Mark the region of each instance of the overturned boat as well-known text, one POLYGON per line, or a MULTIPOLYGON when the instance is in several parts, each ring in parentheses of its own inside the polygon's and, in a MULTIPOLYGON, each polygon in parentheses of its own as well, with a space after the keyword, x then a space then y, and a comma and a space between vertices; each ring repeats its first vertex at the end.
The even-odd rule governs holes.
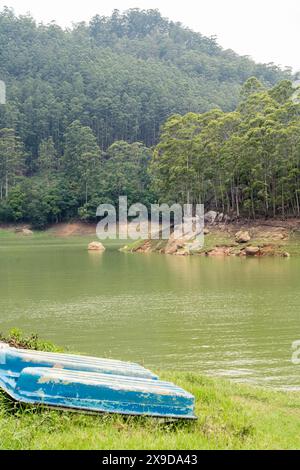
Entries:
POLYGON ((194 398, 191 394, 169 382, 160 381, 157 375, 137 364, 113 360, 82 356, 26 350, 13 348, 4 343, 0 343, 0 387, 15 400, 23 403, 86 411, 162 417, 191 419, 195 418, 194 411, 194 398))

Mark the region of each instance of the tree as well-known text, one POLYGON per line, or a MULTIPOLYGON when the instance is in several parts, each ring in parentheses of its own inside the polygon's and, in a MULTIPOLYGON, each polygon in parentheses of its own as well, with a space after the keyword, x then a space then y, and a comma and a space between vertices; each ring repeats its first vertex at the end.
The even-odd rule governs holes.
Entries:
POLYGON ((105 166, 106 184, 105 195, 112 201, 117 203, 119 196, 127 196, 129 204, 140 202, 149 203, 150 195, 149 189, 150 181, 147 170, 150 160, 152 154, 150 150, 141 143, 137 142, 130 144, 124 141, 115 142, 107 151, 105 166))
POLYGON ((101 152, 94 135, 91 129, 86 126, 82 126, 79 121, 74 121, 69 127, 65 135, 65 149, 63 159, 63 167, 66 178, 75 183, 77 186, 84 203, 87 204, 89 196, 93 193, 99 191, 101 182, 100 169, 101 171, 101 152))
MULTIPOLYGON (((184 204, 197 201, 198 197, 197 177, 198 177, 195 155, 196 137, 200 131, 202 124, 201 116, 191 113, 184 116, 175 115, 168 119, 162 128, 160 141, 155 150, 151 164, 151 172, 153 179, 153 187, 156 192, 168 202, 176 202, 184 204)), ((217 115, 220 112, 216 111, 217 115)))
POLYGON ((40 173, 49 177, 57 171, 59 166, 58 161, 57 154, 54 143, 52 137, 50 137, 47 139, 42 141, 39 147, 39 157, 38 161, 40 173))
POLYGON ((123 13, 116 11, 109 17, 96 16, 89 24, 80 23, 65 31, 54 23, 47 25, 37 23, 30 15, 18 16, 9 8, 0 11, 1 77, 7 84, 7 104, 0 107, 0 128, 15 135, 1 140, 0 171, 0 217, 29 221, 34 220, 40 225, 80 215, 85 220, 94 218, 97 204, 116 200, 117 196, 128 191, 130 200, 149 203, 158 198, 183 202, 205 202, 210 206, 243 214, 297 213, 298 184, 297 141, 295 133, 299 119, 299 106, 291 98, 291 72, 272 65, 257 64, 251 60, 220 48, 215 37, 205 37, 165 18, 156 10, 131 9, 123 13), (22 210, 16 210, 15 201, 20 200, 23 196, 22 210), (154 146, 156 151, 149 171, 149 158, 154 146), (239 114, 240 124, 235 130, 235 113, 239 114), (31 196, 35 202, 33 207, 28 203, 31 196))
POLYGON ((243 84, 240 95, 242 100, 247 100, 250 96, 254 94, 264 92, 265 88, 261 82, 256 78, 258 77, 251 77, 243 84))
POLYGON ((300 159, 300 105, 291 101, 291 84, 285 81, 268 90, 262 89, 256 80, 252 80, 244 87, 248 90, 236 112, 226 113, 217 110, 199 115, 191 114, 171 117, 162 128, 160 141, 155 150, 151 165, 154 185, 160 199, 166 201, 170 200, 182 203, 187 200, 186 194, 192 194, 192 202, 204 202, 207 207, 222 212, 234 212, 237 217, 246 215, 254 218, 258 216, 275 216, 279 214, 283 217, 300 214, 300 188, 299 183, 300 159))
POLYGON ((16 135, 13 129, 4 128, 0 130, 0 199, 7 199, 9 195, 9 188, 15 184, 17 176, 21 174, 24 167, 24 159, 25 155, 23 149, 20 139, 16 135))

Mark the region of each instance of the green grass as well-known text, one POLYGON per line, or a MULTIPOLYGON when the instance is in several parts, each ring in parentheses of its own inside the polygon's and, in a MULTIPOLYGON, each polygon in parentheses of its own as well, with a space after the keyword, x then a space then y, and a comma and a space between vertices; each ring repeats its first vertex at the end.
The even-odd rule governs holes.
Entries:
MULTIPOLYGON (((97 449, 101 450, 128 449, 160 450, 187 449, 300 449, 300 392, 289 393, 272 391, 231 383, 227 381, 201 376, 195 373, 159 372, 161 378, 175 383, 192 393, 196 399, 196 407, 197 421, 178 421, 168 422, 152 418, 138 417, 124 417, 116 415, 90 415, 52 410, 45 408, 18 404, 9 399, 4 393, 0 392, 0 449, 12 450, 51 449, 97 449)), ((0 338, 17 346, 53 351, 59 349, 53 345, 41 341, 34 335, 24 338, 19 330, 12 330, 8 337, 0 338)))
MULTIPOLYGON (((50 230, 42 231, 36 231, 31 235, 26 236, 21 233, 17 233, 12 230, 0 228, 0 249, 9 249, 13 247, 15 249, 26 247, 31 248, 31 247, 56 246, 70 246, 87 247, 90 242, 98 240, 96 233, 94 234, 83 235, 73 234, 69 236, 61 236, 57 235, 50 230)), ((127 240, 111 240, 109 239, 102 242, 106 248, 121 248, 127 240)))
POLYGON ((228 232, 214 231, 205 236, 205 243, 203 248, 197 252, 200 254, 208 252, 216 247, 229 247, 231 254, 240 254, 240 250, 248 246, 256 246, 261 247, 268 246, 272 246, 273 255, 280 256, 287 252, 292 256, 300 256, 300 237, 291 234, 287 240, 274 241, 269 238, 264 238, 252 237, 248 243, 240 244, 236 243, 233 234, 229 234, 228 232))
POLYGON ((21 330, 13 327, 7 335, 5 335, 0 332, 0 342, 4 342, 8 344, 12 347, 25 349, 29 349, 41 351, 52 352, 63 352, 62 348, 60 348, 52 343, 40 340, 37 334, 32 334, 26 337, 21 330))
POLYGON ((214 249, 217 246, 231 247, 234 243, 234 241, 227 232, 210 232, 209 234, 205 235, 204 240, 205 242, 203 248, 198 252, 200 253, 204 253, 214 249))
POLYGON ((300 448, 300 394, 265 391, 241 385, 232 384, 220 380, 207 378, 191 373, 177 373, 166 372, 159 374, 163 379, 171 380, 194 394, 196 398, 196 411, 199 421, 191 422, 174 422, 168 423, 151 418, 125 417, 110 415, 92 416, 13 404, 8 398, 0 393, 0 449, 145 449, 158 449, 162 450, 179 449, 293 449, 300 448))
POLYGON ((292 232, 289 237, 290 238, 286 241, 285 250, 289 252, 291 256, 300 256, 300 235, 299 231, 295 232, 292 232))
POLYGON ((144 244, 145 240, 141 239, 139 239, 133 242, 130 242, 126 245, 122 246, 122 247, 120 250, 120 251, 125 252, 132 252, 138 249, 144 244))
POLYGON ((13 230, 0 228, 0 248, 1 244, 7 246, 15 245, 26 246, 44 244, 58 244, 83 243, 94 240, 96 237, 96 233, 94 236, 88 235, 80 236, 82 235, 73 235, 69 237, 60 237, 52 233, 50 230, 46 231, 36 231, 31 235, 23 235, 22 233, 18 233, 13 230))

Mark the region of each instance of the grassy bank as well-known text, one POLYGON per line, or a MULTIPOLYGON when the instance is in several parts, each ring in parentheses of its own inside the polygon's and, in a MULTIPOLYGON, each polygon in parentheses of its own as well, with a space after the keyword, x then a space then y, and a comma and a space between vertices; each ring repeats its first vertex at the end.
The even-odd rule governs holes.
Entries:
POLYGON ((151 252, 173 254, 191 254, 195 255, 226 256, 244 256, 246 248, 255 247, 258 251, 257 257, 266 257, 275 256, 279 257, 300 256, 300 231, 298 226, 294 221, 294 226, 291 224, 285 227, 268 225, 241 225, 215 226, 209 227, 204 238, 204 246, 194 251, 186 248, 189 246, 190 241, 179 240, 178 248, 176 246, 174 252, 168 252, 172 247, 167 240, 140 240, 130 243, 121 250, 127 252, 147 253, 151 252), (234 235, 241 230, 247 232, 251 239, 245 243, 238 243, 234 235))
MULTIPOLYGON (((4 228, 0 228, 0 249, 24 247, 60 246, 64 245, 69 246, 87 247, 90 242, 98 240, 95 229, 94 231, 90 230, 82 233, 74 232, 69 235, 65 235, 58 231, 51 229, 43 231, 35 231, 30 235, 26 235, 14 231, 14 229, 4 228)), ((124 244, 124 240, 117 240, 110 239, 104 241, 104 245, 109 248, 121 248, 124 244)))
POLYGON ((89 416, 80 414, 27 407, 14 404, 0 392, 0 449, 170 449, 295 449, 300 447, 300 393, 289 394, 259 390, 251 387, 234 385, 224 381, 206 378, 193 373, 176 373, 164 372, 159 375, 164 379, 173 381, 195 395, 197 404, 196 409, 198 421, 190 422, 165 423, 149 418, 128 418, 109 415, 89 416))
MULTIPOLYGON (((164 450, 171 449, 296 449, 300 447, 300 392, 288 393, 269 391, 216 379, 204 377, 194 373, 158 372, 161 378, 175 383, 192 393, 196 399, 196 407, 197 421, 185 422, 180 421, 169 423, 150 418, 136 417, 125 417, 114 415, 90 415, 50 410, 45 408, 20 405, 11 401, 4 393, 0 392, 0 449, 160 449, 164 450)), ((58 350, 54 345, 40 341, 35 335, 24 339, 18 330, 14 330, 8 338, 0 337, 12 345, 45 350, 58 350)))
POLYGON ((0 228, 0 249, 2 244, 3 247, 10 246, 33 246, 63 244, 86 244, 95 239, 95 235, 93 236, 88 234, 82 235, 78 235, 76 234, 69 237, 64 237, 56 235, 56 233, 50 230, 42 231, 36 231, 29 235, 25 236, 24 234, 16 232, 12 229, 0 228))

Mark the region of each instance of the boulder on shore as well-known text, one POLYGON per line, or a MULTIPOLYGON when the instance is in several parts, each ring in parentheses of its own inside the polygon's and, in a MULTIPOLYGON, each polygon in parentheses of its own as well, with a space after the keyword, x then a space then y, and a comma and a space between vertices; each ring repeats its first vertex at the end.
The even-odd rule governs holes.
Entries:
POLYGON ((214 257, 223 256, 230 256, 230 247, 224 246, 216 246, 216 247, 206 253, 207 256, 216 256, 214 257))
POLYGON ((209 211, 204 215, 204 219, 205 223, 210 224, 212 224, 211 225, 215 223, 218 213, 215 211, 209 211))
POLYGON ((92 242, 88 245, 88 250, 91 251, 97 251, 101 252, 105 251, 105 248, 101 242, 94 242, 96 241, 92 242))
POLYGON ((32 231, 29 229, 26 228, 22 230, 22 234, 26 236, 33 235, 33 231, 32 231))
POLYGON ((248 246, 245 251, 247 256, 254 256, 259 254, 260 250, 260 248, 258 247, 252 246, 248 246))
POLYGON ((164 253, 167 254, 176 254, 178 251, 179 250, 183 248, 185 244, 185 241, 180 239, 173 239, 172 236, 171 236, 165 248, 164 253))
POLYGON ((237 243, 246 243, 250 241, 251 239, 251 238, 248 231, 240 231, 235 234, 235 239, 237 243))

